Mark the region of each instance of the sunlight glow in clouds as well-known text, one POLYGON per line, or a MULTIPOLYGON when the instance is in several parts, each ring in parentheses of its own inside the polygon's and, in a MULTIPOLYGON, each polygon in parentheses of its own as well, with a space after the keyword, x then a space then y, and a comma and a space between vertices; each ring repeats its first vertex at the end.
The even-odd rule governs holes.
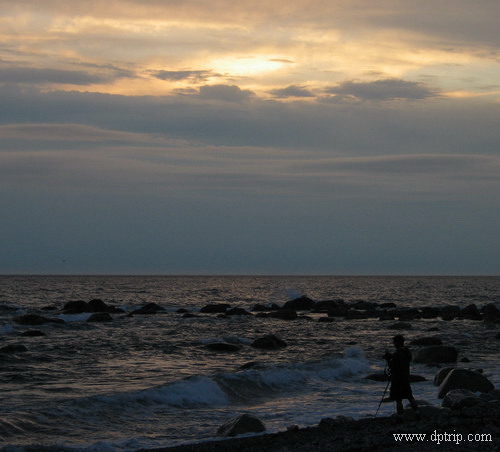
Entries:
POLYGON ((500 111, 500 2, 485 0, 377 0, 247 0, 240 2, 225 0, 89 0, 84 2, 52 0, 0 0, 0 199, 6 217, 0 224, 0 236, 8 246, 0 255, 0 272, 92 272, 92 260, 119 256, 107 271, 118 272, 141 268, 155 273, 185 271, 191 265, 210 274, 229 268, 235 273, 337 272, 408 273, 499 273, 500 111), (48 258, 42 268, 32 262, 44 262, 51 249, 74 256, 75 266, 69 269, 48 258), (138 251, 147 243, 148 253, 133 254, 114 237, 117 230, 138 251))

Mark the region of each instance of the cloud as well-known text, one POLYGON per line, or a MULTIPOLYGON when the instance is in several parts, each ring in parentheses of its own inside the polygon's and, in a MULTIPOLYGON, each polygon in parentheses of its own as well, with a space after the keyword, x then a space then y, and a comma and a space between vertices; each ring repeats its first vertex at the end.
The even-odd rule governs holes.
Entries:
POLYGON ((198 97, 202 99, 219 100, 227 102, 241 102, 251 98, 255 94, 251 91, 242 89, 235 85, 224 85, 221 84, 217 85, 207 85, 200 87, 198 97))
POLYGON ((310 97, 314 97, 313 92, 307 89, 301 85, 291 85, 285 88, 271 90, 270 92, 274 97, 278 98, 299 97, 303 98, 310 97))
POLYGON ((0 67, 0 83, 47 84, 45 83, 80 85, 88 85, 110 81, 111 77, 107 75, 93 74, 83 71, 44 68, 22 67, 0 67))
POLYGON ((397 79, 384 79, 370 82, 345 81, 336 86, 331 87, 325 90, 328 93, 343 96, 351 96, 357 99, 362 100, 384 101, 385 100, 411 100, 424 99, 436 96, 436 92, 432 90, 420 83, 397 79))
POLYGON ((152 73, 154 76, 162 80, 174 81, 191 80, 197 82, 201 81, 205 81, 209 78, 215 75, 212 71, 204 70, 190 70, 172 71, 163 70, 152 73))

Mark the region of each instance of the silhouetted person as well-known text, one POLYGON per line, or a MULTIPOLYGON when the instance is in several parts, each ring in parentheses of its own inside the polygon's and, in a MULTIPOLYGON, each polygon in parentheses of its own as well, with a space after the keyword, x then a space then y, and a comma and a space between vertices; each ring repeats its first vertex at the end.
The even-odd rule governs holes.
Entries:
POLYGON ((412 357, 410 350, 404 346, 404 338, 401 334, 393 337, 393 343, 395 347, 394 353, 386 352, 384 356, 389 366, 391 383, 390 392, 390 398, 396 402, 398 420, 402 420, 403 410, 403 405, 402 400, 407 399, 415 413, 418 421, 420 418, 420 413, 416 402, 413 396, 410 384, 410 364, 412 357))

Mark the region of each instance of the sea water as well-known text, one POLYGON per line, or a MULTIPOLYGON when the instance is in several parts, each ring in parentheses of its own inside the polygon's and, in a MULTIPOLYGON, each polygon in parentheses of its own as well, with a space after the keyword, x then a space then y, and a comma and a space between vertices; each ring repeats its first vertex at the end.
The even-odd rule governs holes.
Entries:
MULTIPOLYGON (((382 355, 391 345, 391 337, 400 332, 390 328, 394 322, 375 319, 344 320, 340 317, 331 323, 319 323, 318 318, 326 314, 309 314, 294 321, 248 316, 221 317, 198 312, 208 303, 225 303, 250 310, 256 304, 283 303, 302 294, 319 301, 341 298, 347 303, 363 300, 379 303, 393 302, 399 307, 412 307, 500 303, 500 277, 226 277, 58 276, 0 276, 0 348, 10 344, 26 346, 27 352, 0 354, 0 446, 3 451, 23 451, 23 446, 34 445, 90 451, 131 451, 140 448, 161 447, 213 438, 219 426, 232 417, 244 413, 254 414, 262 420, 269 431, 283 430, 292 423, 302 426, 316 425, 322 418, 344 415, 356 418, 374 415, 386 384, 365 379, 366 374, 384 371, 382 355), (113 321, 104 323, 86 322, 90 314, 65 314, 60 310, 67 301, 95 299, 123 308, 124 314, 112 314, 113 321), (25 313, 35 313, 65 321, 32 327, 16 324, 12 318, 25 313), (274 333, 289 345, 277 350, 259 350, 250 346, 254 339, 274 333), (125 315, 151 301, 162 306, 166 312, 151 315, 125 315), (206 345, 222 341, 239 345, 241 349, 236 353, 213 352, 206 345), (45 337, 25 337, 19 335, 30 328, 45 332, 45 337), (186 308, 196 316, 186 318, 176 310, 186 308)), ((444 321, 438 318, 411 321, 412 328, 402 333, 409 339, 425 336, 438 336, 447 344, 456 346, 471 368, 480 368, 497 387, 500 383, 498 325, 470 320, 444 321)), ((437 389, 431 382, 437 368, 413 363, 411 372, 426 377, 428 381, 412 384, 416 399, 438 404, 437 389)), ((394 411, 392 404, 383 404, 379 415, 388 415, 394 411)))

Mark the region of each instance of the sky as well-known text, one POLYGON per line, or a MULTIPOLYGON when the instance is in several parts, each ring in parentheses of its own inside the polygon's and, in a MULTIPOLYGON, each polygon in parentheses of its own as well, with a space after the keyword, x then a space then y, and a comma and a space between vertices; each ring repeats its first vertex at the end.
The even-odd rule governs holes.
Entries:
POLYGON ((0 274, 339 274, 500 275, 500 3, 496 0, 275 0, 271 1, 187 0, 56 0, 0 1, 0 274))

